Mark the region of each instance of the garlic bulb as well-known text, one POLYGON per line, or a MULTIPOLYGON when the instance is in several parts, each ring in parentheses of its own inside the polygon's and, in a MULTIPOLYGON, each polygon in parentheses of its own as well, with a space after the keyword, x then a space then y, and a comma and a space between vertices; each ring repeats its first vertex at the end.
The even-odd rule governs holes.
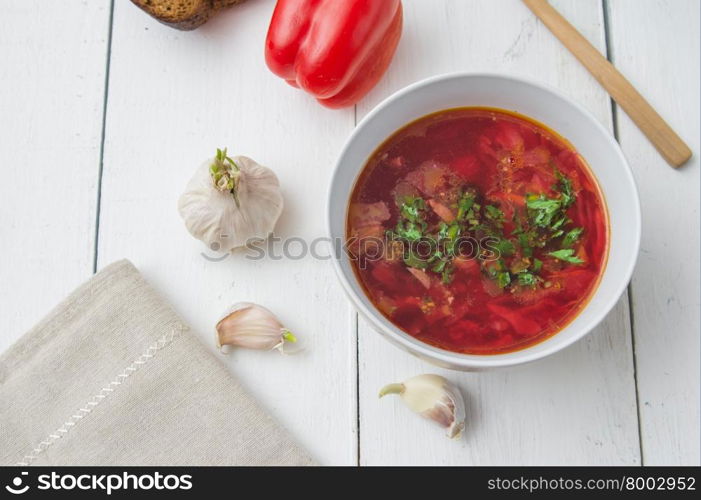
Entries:
POLYGON ((273 230, 283 208, 283 202, 278 180, 273 171, 244 156, 228 157, 226 149, 218 150, 215 157, 203 163, 197 170, 179 199, 178 208, 189 232, 196 238, 201 240, 214 251, 229 251, 245 245, 255 239, 266 239, 273 230))
POLYGON ((242 302, 232 306, 216 325, 217 337, 217 345, 221 350, 224 345, 245 348, 267 350, 277 349, 282 353, 285 342, 297 342, 296 338, 288 329, 283 326, 271 311, 257 304, 242 302))
POLYGON ((409 379, 402 383, 389 384, 382 388, 379 394, 380 398, 388 394, 399 394, 404 403, 413 411, 426 418, 434 421, 446 429, 449 438, 459 438, 465 426, 465 408, 463 399, 459 389, 442 376, 431 374, 424 374, 409 379))

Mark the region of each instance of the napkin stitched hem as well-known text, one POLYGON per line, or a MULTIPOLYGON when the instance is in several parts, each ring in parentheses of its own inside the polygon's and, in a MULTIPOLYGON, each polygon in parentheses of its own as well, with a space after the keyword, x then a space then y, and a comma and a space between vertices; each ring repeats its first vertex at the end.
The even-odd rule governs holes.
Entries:
POLYGON ((26 455, 15 464, 19 466, 29 466, 42 453, 54 443, 65 435, 80 421, 90 413, 96 407, 128 379, 130 375, 138 370, 154 358, 157 352, 173 343, 180 333, 189 329, 184 325, 178 324, 152 344, 138 357, 85 404, 81 407, 55 431, 51 433, 34 448, 31 453, 26 455))

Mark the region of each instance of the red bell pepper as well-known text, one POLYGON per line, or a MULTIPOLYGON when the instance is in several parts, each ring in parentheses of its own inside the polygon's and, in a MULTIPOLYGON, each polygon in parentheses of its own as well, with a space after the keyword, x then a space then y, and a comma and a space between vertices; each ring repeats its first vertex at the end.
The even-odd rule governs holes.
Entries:
POLYGON ((302 89, 315 96, 320 103, 331 108, 340 108, 353 105, 374 87, 389 65, 398 44, 402 28, 402 6, 400 0, 278 0, 271 21, 267 36, 265 54, 267 64, 271 71, 284 79, 291 85, 302 89))

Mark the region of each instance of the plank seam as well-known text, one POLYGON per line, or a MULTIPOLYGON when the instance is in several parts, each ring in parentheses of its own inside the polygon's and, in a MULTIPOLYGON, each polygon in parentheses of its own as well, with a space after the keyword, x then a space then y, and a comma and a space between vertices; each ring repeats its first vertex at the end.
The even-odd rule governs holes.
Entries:
POLYGON ((114 0, 111 0, 107 38, 106 57, 105 76, 102 115, 102 122, 100 144, 99 160, 96 195, 96 219, 94 237, 93 262, 92 270, 93 274, 97 272, 101 207, 102 182, 103 178, 105 142, 106 138, 106 128, 108 101, 110 73, 113 30, 114 10, 114 0))
MULTIPOLYGON (((356 386, 355 397, 356 395, 356 454, 357 466, 361 466, 361 442, 360 438, 361 426, 360 390, 360 370, 359 329, 359 317, 358 312, 353 309, 354 313, 355 347, 356 386)), ((357 115, 357 103, 354 107, 354 128, 357 127, 358 122, 357 115)))
MULTIPOLYGON (((635 389, 635 395, 640 465, 645 465, 642 429, 640 399, 637 370, 637 362, 635 336, 634 304, 633 297, 632 284, 627 285, 628 312, 631 340, 631 346, 633 366, 633 374, 635 389)), ((605 38, 606 56, 607 60, 614 65, 614 54, 610 26, 611 21, 609 0, 602 0, 603 17, 605 38)), ((618 106, 614 99, 610 97, 613 135, 617 142, 619 141, 618 106)))

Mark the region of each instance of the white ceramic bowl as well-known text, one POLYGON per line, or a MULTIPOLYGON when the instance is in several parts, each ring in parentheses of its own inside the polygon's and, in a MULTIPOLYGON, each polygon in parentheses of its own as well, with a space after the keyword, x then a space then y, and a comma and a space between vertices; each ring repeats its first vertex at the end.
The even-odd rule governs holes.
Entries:
POLYGON ((616 141, 590 113, 558 92, 534 81, 495 74, 471 74, 459 73, 434 77, 413 84, 397 92, 383 101, 359 123, 342 150, 336 164, 329 193, 327 211, 329 236, 335 241, 344 240, 348 200, 357 177, 369 157, 381 143, 397 130, 415 119, 440 110, 465 106, 486 106, 514 111, 543 123, 570 141, 589 164, 604 194, 610 218, 610 237, 608 261, 599 285, 588 304, 566 328, 546 340, 522 350, 496 355, 474 355, 455 353, 426 344, 408 335, 385 318, 366 296, 355 276, 350 262, 345 255, 333 261, 343 287, 357 309, 388 340, 425 360, 444 367, 463 370, 477 370, 515 365, 536 360, 561 350, 585 336, 607 315, 617 302, 630 280, 639 250, 641 221, 638 192, 630 169, 616 141))

